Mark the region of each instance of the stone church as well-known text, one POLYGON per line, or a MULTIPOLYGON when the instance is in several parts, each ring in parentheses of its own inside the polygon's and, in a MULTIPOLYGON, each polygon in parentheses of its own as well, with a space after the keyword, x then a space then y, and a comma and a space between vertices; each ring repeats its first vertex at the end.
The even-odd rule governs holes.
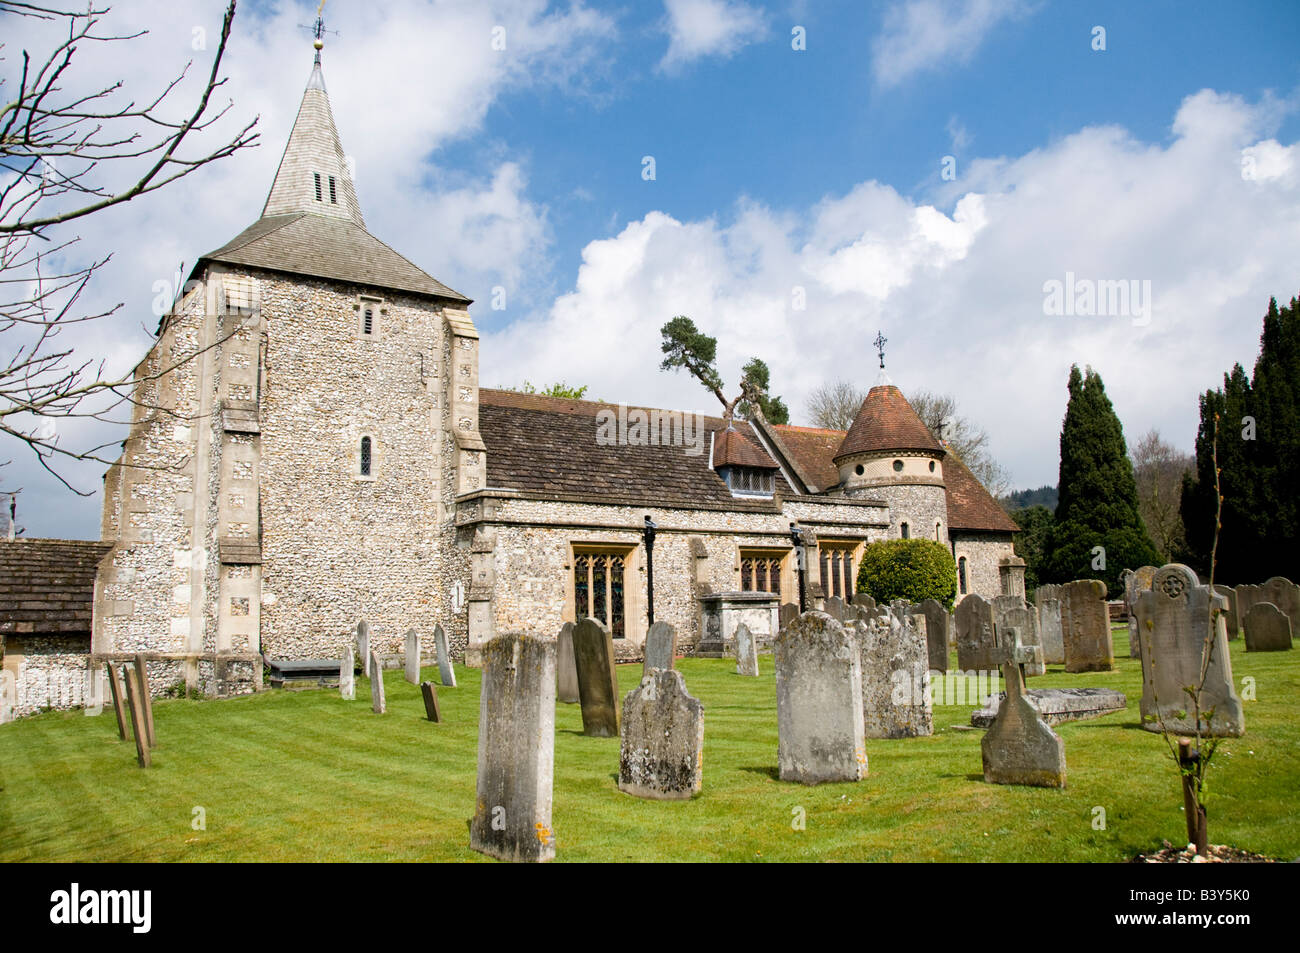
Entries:
POLYGON ((764 606, 851 595, 863 548, 883 538, 924 537, 949 545, 958 564, 959 592, 990 596, 1017 588, 1012 522, 965 466, 934 439, 896 387, 884 381, 871 389, 849 431, 704 418, 693 446, 684 439, 693 415, 480 388, 480 341, 465 296, 436 280, 368 231, 332 114, 318 55, 287 145, 259 218, 243 232, 198 260, 183 293, 158 325, 156 342, 137 368, 138 408, 120 459, 105 475, 102 541, 89 646, 92 659, 148 651, 155 685, 180 682, 212 695, 246 692, 261 685, 263 659, 336 658, 364 617, 379 653, 399 654, 404 632, 442 626, 471 666, 485 641, 504 631, 556 632, 565 621, 591 615, 611 627, 620 658, 638 658, 651 617, 674 623, 684 652, 700 648, 711 611, 750 602, 764 606), (640 439, 601 440, 602 426, 613 418, 647 424, 640 439))

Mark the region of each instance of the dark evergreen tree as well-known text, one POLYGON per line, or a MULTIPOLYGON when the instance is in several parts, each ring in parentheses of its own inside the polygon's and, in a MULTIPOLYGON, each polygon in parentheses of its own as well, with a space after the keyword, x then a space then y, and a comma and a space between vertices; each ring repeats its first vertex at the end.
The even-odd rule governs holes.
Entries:
POLYGON ((1069 400, 1060 439, 1059 498, 1052 526, 1048 534, 1040 577, 1041 582, 1064 582, 1081 578, 1103 579, 1110 594, 1122 591, 1118 576, 1123 569, 1159 563, 1159 556, 1139 516, 1135 478, 1121 426, 1099 376, 1089 367, 1084 375, 1074 365, 1069 376, 1069 400))

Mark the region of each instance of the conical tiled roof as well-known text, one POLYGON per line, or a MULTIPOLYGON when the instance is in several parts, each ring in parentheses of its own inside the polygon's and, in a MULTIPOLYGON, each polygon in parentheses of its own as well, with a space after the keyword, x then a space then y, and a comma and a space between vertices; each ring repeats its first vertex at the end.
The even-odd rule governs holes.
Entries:
POLYGON ((946 453, 896 386, 890 384, 871 387, 835 457, 836 461, 852 454, 893 451, 924 451, 941 456, 946 453))

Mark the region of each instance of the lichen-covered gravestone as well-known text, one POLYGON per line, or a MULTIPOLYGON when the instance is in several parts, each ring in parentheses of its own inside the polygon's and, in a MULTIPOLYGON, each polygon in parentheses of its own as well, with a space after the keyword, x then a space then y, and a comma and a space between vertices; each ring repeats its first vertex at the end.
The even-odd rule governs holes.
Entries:
POLYGON ((838 622, 843 623, 845 620, 845 604, 841 598, 835 596, 831 596, 824 599, 824 611, 838 622))
POLYGON ((339 683, 341 699, 350 701, 355 699, 355 683, 354 656, 352 646, 348 645, 343 652, 340 659, 339 683))
POLYGON ((447 637, 441 625, 435 625, 434 632, 435 647, 440 680, 445 687, 456 687, 456 680, 447 637))
POLYGON ((370 667, 370 636, 368 623, 363 619, 358 622, 356 629, 356 645, 364 675, 368 678, 371 674, 370 667))
POLYGON ((876 608, 876 600, 869 593, 863 592, 858 592, 853 597, 853 604, 862 607, 873 610, 876 608))
POLYGON ((614 653, 611 633, 594 619, 584 618, 573 629, 573 645, 579 692, 584 735, 595 737, 616 737, 619 733, 619 705, 614 653))
POLYGON ((1293 632, 1300 631, 1300 585, 1295 584, 1285 577, 1276 576, 1259 585, 1238 585, 1237 590, 1237 609, 1239 619, 1244 623, 1245 616, 1253 605, 1263 602, 1271 603, 1290 618, 1293 632))
POLYGON ((997 667, 997 642, 992 605, 979 595, 969 594, 957 605, 954 617, 957 642, 958 666, 961 671, 994 671, 997 667))
POLYGON ((735 642, 737 657, 737 663, 736 674, 744 676, 759 676, 758 664, 757 641, 746 624, 740 622, 735 629, 735 642))
POLYGON ((659 621, 651 625, 647 634, 644 651, 643 675, 648 675, 652 670, 659 669, 668 670, 673 669, 676 650, 676 632, 674 627, 667 622, 659 621))
POLYGON ((386 712, 386 704, 382 671, 375 653, 371 651, 369 657, 369 664, 372 700, 373 713, 382 714, 386 712))
POLYGON ((625 793, 649 799, 674 800, 689 798, 701 789, 704 727, 702 703, 688 693, 681 672, 659 668, 645 673, 639 686, 625 696, 622 715, 620 763, 618 786, 625 793))
POLYGON ((551 815, 553 793, 556 642, 523 635, 503 635, 489 641, 483 649, 478 746, 478 761, 475 814, 470 822, 470 848, 501 860, 536 862, 551 860, 555 854, 551 815))
POLYGON ((1035 591, 1035 602, 1038 614, 1039 639, 1042 650, 1044 665, 1063 665, 1065 660, 1059 585, 1040 585, 1035 591))
POLYGON ((930 670, 943 673, 947 671, 950 615, 937 599, 929 598, 920 603, 916 610, 925 617, 928 662, 930 670))
POLYGON ((779 613, 779 628, 784 628, 791 622, 798 618, 799 614, 799 610, 798 606, 792 603, 785 603, 780 606, 779 613))
POLYGON ((414 629, 410 629, 405 635, 404 654, 404 676, 407 681, 413 684, 420 684, 421 640, 420 634, 414 629))
POLYGON ((927 641, 916 628, 915 619, 906 603, 899 599, 886 617, 854 624, 859 644, 865 738, 901 738, 933 735, 933 723, 927 641))
MULTIPOLYGON (((1015 595, 1004 595, 993 598, 995 631, 999 633, 1014 627, 1021 633, 1022 643, 1027 646, 1040 646, 1037 611, 1025 603, 1022 597, 1015 595)), ((1035 660, 1024 665, 1024 673, 1026 677, 1043 675, 1047 671, 1041 653, 1036 653, 1035 660)))
POLYGON ((1106 584, 1099 580, 1076 580, 1061 586, 1060 592, 1065 661, 1066 672, 1073 673, 1114 670, 1113 647, 1106 596, 1106 584))
MULTIPOLYGON (((1129 658, 1140 658, 1140 650, 1141 640, 1138 636, 1134 607, 1137 596, 1142 592, 1150 589, 1157 567, 1147 565, 1135 570, 1125 570, 1120 577, 1124 590, 1124 601, 1128 620, 1129 640, 1129 658)), ((1235 634, 1230 633, 1230 638, 1235 638, 1235 634)))
POLYGON ((574 624, 570 622, 563 625, 557 637, 557 662, 556 666, 557 690, 558 701, 568 704, 580 703, 580 696, 577 671, 573 643, 574 624))
POLYGON ((1044 720, 1026 696, 1022 666, 1041 660, 1041 649, 1037 646, 1024 646, 1019 631, 1012 626, 1003 635, 1005 648, 1001 668, 1007 691, 993 724, 986 732, 981 744, 984 779, 990 783, 1064 788, 1066 783, 1066 765, 1063 741, 1044 720))
POLYGON ((1226 609, 1226 599, 1201 585, 1192 569, 1180 564, 1168 564, 1156 572, 1151 589, 1140 593, 1135 602, 1139 633, 1142 643, 1143 692, 1140 707, 1143 727, 1151 731, 1167 730, 1188 735, 1197 731, 1193 702, 1183 688, 1200 684, 1204 665, 1205 679, 1200 694, 1201 734, 1236 737, 1244 732, 1243 708, 1234 688, 1224 620, 1221 614, 1211 625, 1211 608, 1226 609), (1206 720, 1206 713, 1213 709, 1213 718, 1206 720))
POLYGON ((864 744, 861 676, 859 650, 853 635, 827 614, 813 611, 805 613, 780 633, 774 645, 777 701, 779 779, 810 784, 837 781, 857 781, 866 775, 868 767, 864 744))
POLYGON ((1292 648, 1292 631, 1290 619, 1277 607, 1269 603, 1255 603, 1247 613, 1245 621, 1245 647, 1248 652, 1288 651, 1292 648))
MULTIPOLYGON (((1227 630, 1228 641, 1236 640, 1241 634, 1241 621, 1242 617, 1237 614, 1237 596, 1235 588, 1220 584, 1216 584, 1213 589, 1227 600, 1227 608, 1224 614, 1227 630)), ((1130 623, 1131 631, 1135 624, 1130 616, 1130 623)))

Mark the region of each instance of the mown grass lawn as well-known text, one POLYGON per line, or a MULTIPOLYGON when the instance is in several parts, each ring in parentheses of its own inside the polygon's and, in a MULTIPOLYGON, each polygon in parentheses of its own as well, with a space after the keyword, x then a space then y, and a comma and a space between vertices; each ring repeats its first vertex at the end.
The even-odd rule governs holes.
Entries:
MULTIPOLYGON (((467 821, 474 809, 479 676, 477 671, 457 667, 458 689, 438 689, 444 723, 426 723, 418 690, 395 671, 386 672, 387 715, 371 714, 367 681, 359 680, 356 702, 342 702, 335 691, 277 692, 219 701, 158 700, 155 709, 159 745, 150 771, 136 767, 132 742, 118 741, 111 711, 93 719, 78 712, 49 712, 0 728, 0 861, 476 861, 484 858, 468 849, 467 821), (207 830, 193 830, 194 808, 203 808, 207 830)), ((1130 698, 1127 712, 1058 727, 1066 747, 1069 786, 1063 791, 988 785, 981 780, 980 731, 967 729, 971 707, 937 707, 934 737, 868 742, 869 776, 864 782, 805 787, 776 780, 775 692, 771 656, 761 658, 761 678, 738 677, 731 661, 686 659, 678 663, 690 689, 705 705, 704 792, 690 802, 649 802, 623 795, 616 787, 618 740, 584 738, 577 705, 558 705, 553 823, 560 861, 835 861, 1118 861, 1185 837, 1178 778, 1160 737, 1137 728, 1140 670, 1117 629, 1118 672, 1068 676, 1057 666, 1031 685, 1118 687, 1130 698), (1094 829, 1094 807, 1105 809, 1105 830, 1094 829), (805 830, 793 829, 798 812, 806 816, 805 830)), ((1234 677, 1253 678, 1257 700, 1245 702, 1247 735, 1224 742, 1211 773, 1210 839, 1283 859, 1300 857, 1300 652, 1246 654, 1241 640, 1231 643, 1234 677)), ((620 666, 621 688, 635 687, 641 666, 620 666)))

